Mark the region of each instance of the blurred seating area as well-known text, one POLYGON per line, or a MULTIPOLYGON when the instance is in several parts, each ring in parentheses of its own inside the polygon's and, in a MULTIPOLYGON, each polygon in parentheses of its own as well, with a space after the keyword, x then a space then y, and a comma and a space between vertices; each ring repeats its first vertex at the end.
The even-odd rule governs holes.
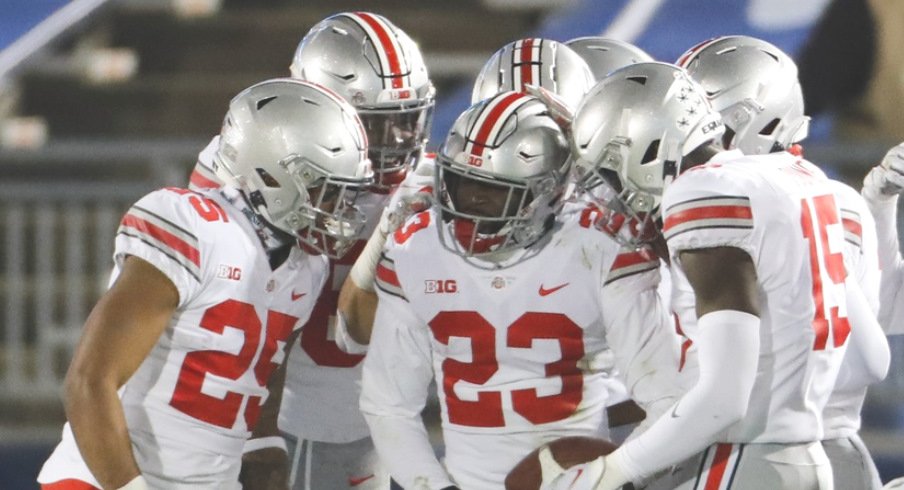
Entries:
MULTIPOLYGON (((792 7, 780 0, 419 0, 111 0, 6 0, 0 20, 0 305, 0 488, 32 488, 36 469, 58 438, 64 416, 59 397, 60 384, 84 319, 106 283, 111 264, 112 240, 121 214, 131 202, 152 189, 166 185, 184 186, 198 153, 219 128, 230 98, 248 85, 264 79, 286 75, 297 42, 314 23, 337 11, 365 9, 384 14, 420 44, 438 93, 432 143, 439 144, 455 117, 470 103, 471 83, 485 60, 504 43, 530 35, 562 40, 594 34, 633 42, 659 60, 673 62, 688 48, 712 36, 743 33, 766 39, 796 57, 803 51, 831 0, 801 0, 792 7)), ((904 473, 904 340, 892 339, 893 362, 888 380, 872 389, 865 411, 864 436, 886 480, 904 473)), ((857 188, 864 174, 897 141, 840 139, 835 135, 833 108, 827 107, 814 122, 806 156, 857 188)))

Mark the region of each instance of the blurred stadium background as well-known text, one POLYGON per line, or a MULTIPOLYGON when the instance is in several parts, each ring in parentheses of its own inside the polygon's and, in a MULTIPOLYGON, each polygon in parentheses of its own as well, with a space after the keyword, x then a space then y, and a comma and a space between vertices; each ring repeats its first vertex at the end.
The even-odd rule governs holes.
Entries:
MULTIPOLYGON (((131 202, 152 189, 166 185, 183 185, 200 149, 217 132, 229 99, 246 86, 269 77, 285 76, 297 42, 314 23, 334 12, 364 9, 384 14, 420 43, 438 92, 432 142, 439 142, 458 113, 468 105, 471 82, 486 58, 505 43, 528 35, 563 40, 589 35, 603 35, 635 43, 659 60, 674 61, 683 51, 706 38, 727 34, 748 34, 767 39, 794 56, 801 55, 831 1, 733 0, 190 0, 4 0, 0 15, 0 347, 0 489, 35 488, 34 475, 58 438, 64 418, 60 397, 60 383, 87 312, 105 286, 111 263, 112 239, 121 214, 131 202)), ((904 474, 904 340, 892 339, 893 363, 888 379, 871 390, 866 407, 864 435, 885 480, 904 474)), ((806 147, 808 157, 858 189, 863 176, 897 140, 840 140, 832 130, 836 117, 823 102, 806 147)))

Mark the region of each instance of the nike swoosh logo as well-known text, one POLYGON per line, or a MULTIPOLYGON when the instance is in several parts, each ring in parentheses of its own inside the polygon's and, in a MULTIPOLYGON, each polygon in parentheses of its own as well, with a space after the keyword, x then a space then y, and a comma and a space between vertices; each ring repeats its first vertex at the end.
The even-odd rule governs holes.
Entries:
POLYGON ((296 294, 294 290, 291 293, 291 297, 292 301, 296 301, 306 295, 306 293, 300 293, 296 294))
POLYGON ((373 478, 376 475, 372 474, 364 477, 349 477, 348 480, 349 486, 354 487, 359 485, 373 478))
POLYGON ((569 487, 569 488, 573 488, 580 478, 583 472, 583 468, 579 468, 575 477, 572 481, 569 487))
POLYGON ((539 289, 539 296, 546 296, 551 294, 569 285, 571 283, 565 283, 558 286, 553 287, 548 289, 544 288, 542 284, 539 289))

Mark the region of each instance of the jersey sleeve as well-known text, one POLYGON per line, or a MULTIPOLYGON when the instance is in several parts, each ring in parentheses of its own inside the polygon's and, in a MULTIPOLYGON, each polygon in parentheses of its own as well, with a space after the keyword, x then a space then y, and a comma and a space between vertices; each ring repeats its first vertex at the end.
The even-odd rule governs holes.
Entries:
POLYGON ((164 274, 175 286, 179 294, 179 307, 183 306, 200 291, 202 279, 202 255, 198 235, 198 220, 197 213, 180 193, 170 189, 161 189, 145 196, 135 203, 126 213, 122 219, 116 235, 115 243, 114 260, 118 271, 128 256, 134 256, 149 262, 164 274))
POLYGON ((398 483, 405 488, 442 488, 453 484, 434 453, 421 415, 426 402, 433 373, 430 339, 426 325, 419 321, 405 299, 382 288, 377 289, 379 299, 369 351, 364 361, 360 407, 369 427, 378 455, 398 483))
POLYGON ((704 166, 692 169, 681 175, 666 191, 663 197, 663 233, 667 241, 670 252, 674 255, 683 250, 723 246, 740 248, 753 255, 756 249, 753 243, 754 216, 749 191, 740 180, 723 172, 719 166, 704 166))
POLYGON ((618 257, 615 262, 602 289, 602 310, 607 342, 615 357, 616 365, 632 398, 647 411, 647 420, 653 421, 672 404, 678 395, 678 337, 674 334, 672 324, 658 291, 659 277, 658 260, 651 268, 629 275, 618 275, 618 257))
POLYGON ((219 136, 215 136, 199 154, 196 164, 192 171, 189 181, 189 189, 194 190, 212 189, 219 188, 223 183, 221 179, 217 176, 213 168, 215 155, 218 149, 219 143, 219 136))

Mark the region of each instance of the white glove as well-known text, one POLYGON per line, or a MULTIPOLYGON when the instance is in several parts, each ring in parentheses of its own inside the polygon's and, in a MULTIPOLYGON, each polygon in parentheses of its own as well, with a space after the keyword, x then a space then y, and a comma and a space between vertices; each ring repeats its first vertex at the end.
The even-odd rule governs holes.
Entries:
POLYGON ((898 478, 887 483, 882 487, 882 490, 900 490, 904 489, 904 477, 898 478))
POLYGON ((883 199, 897 195, 904 191, 904 143, 901 143, 888 151, 878 166, 875 167, 869 172, 864 181, 864 193, 865 197, 883 199))
POLYGON ((430 208, 432 201, 432 194, 425 192, 417 192, 400 198, 396 204, 381 216, 379 227, 382 233, 387 236, 401 226, 410 216, 426 210, 430 208))
POLYGON ((563 468, 554 459, 548 446, 544 446, 539 453, 538 458, 541 466, 542 478, 540 490, 594 490, 604 471, 605 465, 604 457, 600 457, 592 461, 574 466, 568 469, 563 468))

